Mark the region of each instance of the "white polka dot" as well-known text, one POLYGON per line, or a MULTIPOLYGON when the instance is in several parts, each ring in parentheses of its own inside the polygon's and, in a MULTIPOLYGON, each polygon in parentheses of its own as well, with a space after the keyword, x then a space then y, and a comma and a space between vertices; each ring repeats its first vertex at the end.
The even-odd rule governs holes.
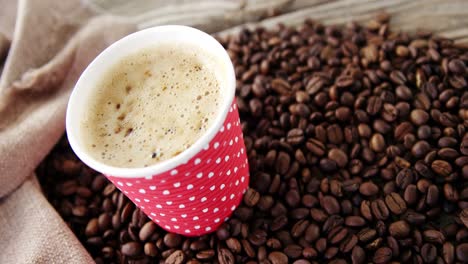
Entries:
POLYGON ((209 144, 207 144, 204 148, 204 150, 208 150, 209 148, 209 144))
POLYGON ((177 182, 172 185, 176 188, 180 187, 181 183, 179 182, 177 182))
POLYGON ((172 205, 173 202, 171 201, 166 201, 167 206, 168 205, 172 205))
POLYGON ((230 130, 231 126, 231 123, 228 123, 227 125, 227 129, 230 130))
POLYGON ((181 214, 182 219, 183 218, 186 218, 187 216, 187 214, 181 214))
POLYGON ((223 125, 220 130, 220 132, 224 132, 224 128, 225 129, 223 125))
POLYGON ((181 198, 182 196, 182 194, 178 194, 177 197, 177 198, 181 198))
POLYGON ((225 188, 225 184, 221 184, 220 187, 221 190, 225 188))
POLYGON ((190 174, 190 172, 188 172, 184 174, 186 175, 184 176, 189 176, 190 174))
POLYGON ((207 213, 208 212, 208 208, 204 208, 202 211, 203 213, 207 213))
POLYGON ((177 222, 177 219, 173 217, 174 218, 171 218, 172 223, 173 222, 177 222))
POLYGON ((218 164, 221 162, 221 158, 217 158, 216 161, 217 165, 218 164))
POLYGON ((142 201, 138 198, 135 198, 136 203, 137 202, 141 202, 142 201))
POLYGON ((233 111, 233 107, 231 106, 229 110, 229 112, 232 112, 233 111))
POLYGON ((188 229, 187 229, 183 232, 188 233, 192 232, 188 229))
POLYGON ((189 190, 193 189, 194 186, 192 184, 188 184, 190 185, 187 185, 187 190, 189 190))
POLYGON ((245 177, 243 175, 241 178, 241 182, 244 182, 245 181, 245 177))
POLYGON ((145 206, 141 205, 140 206, 141 209, 145 209, 145 206))
POLYGON ((213 212, 215 213, 219 211, 219 208, 214 208, 213 212))
POLYGON ((230 140, 229 145, 232 146, 233 144, 233 140, 230 140))
POLYGON ((145 198, 143 199, 145 202, 149 202, 150 200, 145 198))
POLYGON ((208 165, 211 161, 211 159, 208 159, 206 162, 208 165))
POLYGON ((238 159, 240 156, 240 152, 238 152, 237 155, 238 159))
POLYGON ((170 193, 170 191, 168 190, 164 190, 163 193, 163 195, 169 195, 170 193))
POLYGON ((180 204, 179 207, 181 209, 185 208, 185 205, 184 204, 180 204))
POLYGON ((202 186, 198 189, 202 190, 206 187, 204 186, 202 186))
POLYGON ((213 221, 216 223, 220 222, 220 218, 217 218, 213 221))
POLYGON ((194 164, 197 165, 201 163, 201 159, 200 158, 196 158, 198 159, 195 159, 194 164))
POLYGON ((162 207, 162 205, 158 204, 157 203, 156 208, 157 208, 161 209, 162 207))
POLYGON ((239 138, 236 136, 235 139, 236 144, 237 143, 239 138))
POLYGON ((213 171, 212 173, 211 171, 208 175, 208 178, 212 178, 214 175, 213 171))
POLYGON ((231 170, 229 170, 225 173, 229 176, 231 174, 231 170))
POLYGON ((151 180, 153 176, 151 175, 143 177, 147 180, 151 180))
POLYGON ((194 229, 198 229, 196 230, 200 229, 200 225, 196 225, 195 224, 194 229))
POLYGON ((221 200, 221 201, 225 202, 223 201, 226 201, 227 197, 225 196, 223 196, 221 200))
POLYGON ((199 220, 199 217, 198 216, 194 216, 193 219, 195 221, 199 220))
POLYGON ((116 183, 120 186, 123 186, 123 183, 119 181, 116 183))
POLYGON ((156 219, 155 221, 158 223, 160 223, 160 220, 156 219))
POLYGON ((232 108, 233 106, 233 109, 236 109, 236 104, 233 104, 232 108))
POLYGON ((219 142, 215 142, 214 145, 214 149, 217 149, 219 146, 219 142))
POLYGON ((189 199, 190 201, 194 201, 195 200, 195 196, 191 196, 189 199))
POLYGON ((237 173, 238 169, 238 167, 235 167, 234 169, 234 173, 237 173))
POLYGON ((147 192, 143 189, 139 189, 139 193, 142 193, 143 194, 147 192))
POLYGON ((244 152, 244 149, 242 147, 240 151, 243 155, 244 152))
POLYGON ((201 202, 204 202, 208 199, 206 197, 202 197, 201 200, 201 202))
POLYGON ((166 183, 166 180, 164 179, 160 181, 162 183, 166 183))
POLYGON ((179 229, 181 227, 177 225, 174 225, 175 230, 176 229, 179 229))
POLYGON ((211 227, 207 227, 206 226, 205 231, 210 231, 211 229, 211 227))
POLYGON ((210 187, 210 190, 213 191, 215 190, 216 186, 214 185, 210 187))
POLYGON ((231 208, 231 211, 234 211, 236 207, 236 206, 233 205, 231 208))
POLYGON ((166 229, 171 229, 170 226, 166 225, 165 226, 166 229))
POLYGON ((127 182, 126 185, 128 186, 132 186, 134 184, 127 182))
POLYGON ((149 189, 152 190, 156 190, 156 186, 149 186, 149 189))
POLYGON ((234 194, 231 194, 230 197, 231 201, 235 196, 234 194))
POLYGON ((203 177, 203 174, 204 173, 200 172, 195 176, 200 179, 201 178, 203 177))
POLYGON ((163 213, 159 213, 160 216, 165 216, 165 214, 163 213))
POLYGON ((155 216, 157 215, 153 212, 151 212, 150 215, 155 216))
POLYGON ((136 183, 141 183, 141 181, 139 180, 137 180, 136 183))
POLYGON ((236 180, 235 185, 238 186, 239 184, 239 180, 236 180))
POLYGON ((173 176, 177 174, 179 172, 175 169, 171 171, 170 174, 171 175, 173 176))

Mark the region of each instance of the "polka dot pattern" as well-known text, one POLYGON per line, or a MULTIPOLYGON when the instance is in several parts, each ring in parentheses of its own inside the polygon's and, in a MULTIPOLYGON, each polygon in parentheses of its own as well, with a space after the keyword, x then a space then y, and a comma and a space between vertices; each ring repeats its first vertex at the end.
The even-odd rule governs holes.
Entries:
POLYGON ((186 162, 161 174, 137 178, 124 178, 109 176, 108 178, 156 223, 168 231, 190 236, 199 236, 216 230, 219 225, 226 221, 241 201, 242 197, 248 186, 249 172, 248 163, 237 108, 234 100, 223 125, 213 139, 196 155, 186 162))

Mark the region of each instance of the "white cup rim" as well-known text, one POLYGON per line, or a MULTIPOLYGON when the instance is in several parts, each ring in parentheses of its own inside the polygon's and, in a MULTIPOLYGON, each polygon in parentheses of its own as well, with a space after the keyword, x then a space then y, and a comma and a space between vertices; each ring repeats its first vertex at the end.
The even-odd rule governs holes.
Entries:
MULTIPOLYGON (((205 148, 220 130, 226 118, 235 96, 235 88, 236 82, 234 68, 227 52, 218 41, 208 34, 192 27, 176 25, 168 25, 149 28, 131 34, 119 40, 111 45, 99 54, 88 66, 83 72, 77 82, 72 92, 68 103, 66 117, 66 129, 69 143, 76 155, 86 164, 95 170, 108 176, 127 178, 137 178, 154 176, 174 169, 187 162, 205 148), (102 65, 108 63, 109 59, 116 56, 122 57, 132 52, 122 48, 131 46, 134 43, 140 43, 144 39, 148 39, 158 34, 173 34, 183 38, 187 35, 184 41, 198 45, 203 48, 203 45, 209 45, 211 49, 205 49, 213 55, 225 64, 226 83, 222 95, 223 99, 220 108, 220 112, 207 130, 194 144, 184 151, 176 156, 147 167, 130 168, 126 168, 111 166, 97 160, 87 153, 85 147, 80 144, 79 136, 81 119, 79 119, 80 113, 79 108, 83 106, 79 98, 88 89, 92 89, 92 81, 90 77, 96 71, 101 71, 102 65)), ((146 45, 149 46, 155 42, 151 42, 146 45)))

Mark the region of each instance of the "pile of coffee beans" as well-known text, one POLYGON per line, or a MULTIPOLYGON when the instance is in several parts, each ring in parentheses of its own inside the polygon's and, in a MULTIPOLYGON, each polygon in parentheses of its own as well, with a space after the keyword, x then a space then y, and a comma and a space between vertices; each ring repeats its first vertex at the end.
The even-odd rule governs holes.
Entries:
POLYGON ((269 263, 273 264, 342 263, 467 263, 468 259, 468 96, 467 73, 468 49, 449 40, 421 31, 414 35, 391 31, 387 14, 381 14, 364 26, 352 23, 342 27, 326 26, 309 20, 295 29, 280 25, 274 30, 259 28, 221 39, 235 65, 237 79, 237 98, 250 165, 251 181, 242 203, 229 220, 214 233, 200 237, 190 238, 165 232, 151 221, 102 176, 86 167, 75 156, 64 138, 37 171, 43 186, 51 202, 98 263, 269 263))

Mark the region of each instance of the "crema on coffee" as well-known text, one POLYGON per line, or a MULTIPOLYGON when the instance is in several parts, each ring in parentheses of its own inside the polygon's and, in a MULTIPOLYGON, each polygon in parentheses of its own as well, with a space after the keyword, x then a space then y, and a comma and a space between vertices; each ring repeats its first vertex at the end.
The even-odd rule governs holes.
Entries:
POLYGON ((184 44, 165 43, 160 44, 138 51, 123 58, 110 68, 102 77, 89 101, 81 126, 81 130, 83 142, 89 153, 97 160, 111 166, 132 168, 149 166, 175 156, 187 149, 206 132, 219 112, 221 101, 221 80, 218 75, 220 71, 218 61, 201 48, 184 44))

